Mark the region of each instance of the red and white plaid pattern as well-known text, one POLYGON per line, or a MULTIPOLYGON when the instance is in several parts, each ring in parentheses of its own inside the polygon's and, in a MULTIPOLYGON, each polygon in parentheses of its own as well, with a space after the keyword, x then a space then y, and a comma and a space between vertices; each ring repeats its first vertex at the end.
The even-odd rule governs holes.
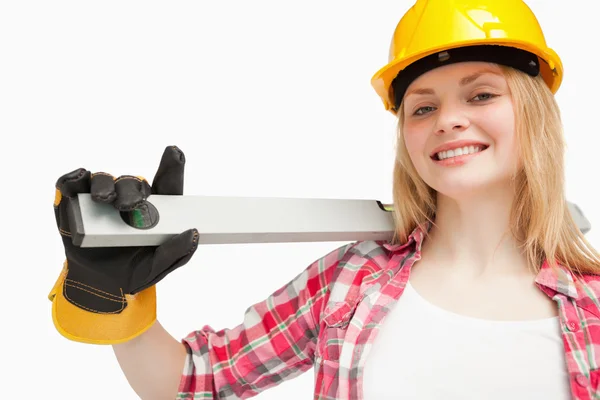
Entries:
MULTIPOLYGON (((405 245, 393 245, 382 241, 358 242, 345 245, 317 260, 293 280, 263 301, 248 309, 241 324, 234 328, 217 331, 208 326, 193 332, 182 340, 189 351, 176 399, 246 399, 314 368, 315 377, 314 400, 362 400, 362 373, 367 354, 382 320, 403 292, 413 263, 419 259, 424 231, 430 228, 428 224, 415 229, 405 245)), ((573 399, 583 400, 600 399, 600 276, 576 277, 564 267, 554 273, 545 261, 536 279, 537 286, 557 303, 573 399)))

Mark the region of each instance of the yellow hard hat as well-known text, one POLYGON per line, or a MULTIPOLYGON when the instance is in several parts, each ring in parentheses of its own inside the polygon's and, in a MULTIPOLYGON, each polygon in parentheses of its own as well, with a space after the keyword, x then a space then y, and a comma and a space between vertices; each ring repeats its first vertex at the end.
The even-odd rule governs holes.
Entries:
POLYGON ((488 61, 511 66, 534 76, 541 74, 552 93, 556 93, 562 81, 563 69, 562 63, 556 52, 547 46, 543 32, 537 18, 528 6, 521 0, 417 0, 401 19, 396 27, 390 47, 388 64, 375 73, 371 80, 371 84, 384 103, 385 109, 395 113, 398 106, 408 85, 421 74, 436 67, 460 61, 488 61))

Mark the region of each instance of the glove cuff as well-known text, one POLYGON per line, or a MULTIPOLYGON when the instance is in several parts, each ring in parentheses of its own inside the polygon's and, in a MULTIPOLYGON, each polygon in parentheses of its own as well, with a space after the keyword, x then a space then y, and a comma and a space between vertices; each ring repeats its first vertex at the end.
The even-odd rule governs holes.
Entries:
POLYGON ((52 318, 55 327, 60 334, 70 340, 92 344, 116 344, 128 341, 138 336, 150 328, 156 320, 156 288, 152 286, 134 295, 124 295, 128 306, 116 313, 98 313, 78 307, 65 298, 65 289, 73 290, 71 286, 66 286, 65 280, 68 272, 68 265, 66 261, 62 270, 48 297, 52 302, 52 318))

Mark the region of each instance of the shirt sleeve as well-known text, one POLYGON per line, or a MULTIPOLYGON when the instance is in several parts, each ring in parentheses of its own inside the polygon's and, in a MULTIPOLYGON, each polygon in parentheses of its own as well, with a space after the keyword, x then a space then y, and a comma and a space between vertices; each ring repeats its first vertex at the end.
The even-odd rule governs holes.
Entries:
POLYGON ((319 317, 327 301, 329 284, 339 262, 353 244, 346 244, 317 260, 291 281, 272 294, 267 299, 248 308, 244 314, 243 322, 232 329, 215 330, 208 326, 190 333, 182 341, 188 351, 179 387, 178 399, 247 399, 288 379, 294 378, 312 367, 320 323, 319 317))

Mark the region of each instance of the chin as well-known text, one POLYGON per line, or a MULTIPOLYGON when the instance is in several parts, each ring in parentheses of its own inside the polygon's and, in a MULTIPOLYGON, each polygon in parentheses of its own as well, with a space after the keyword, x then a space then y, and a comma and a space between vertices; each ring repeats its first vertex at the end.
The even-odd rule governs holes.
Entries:
POLYGON ((434 182, 431 183, 427 182, 434 190, 440 194, 457 200, 466 196, 477 194, 483 194, 488 193, 503 183, 504 179, 494 179, 492 176, 487 179, 480 175, 478 177, 471 179, 464 177, 458 179, 446 180, 442 182, 438 179, 434 182))

